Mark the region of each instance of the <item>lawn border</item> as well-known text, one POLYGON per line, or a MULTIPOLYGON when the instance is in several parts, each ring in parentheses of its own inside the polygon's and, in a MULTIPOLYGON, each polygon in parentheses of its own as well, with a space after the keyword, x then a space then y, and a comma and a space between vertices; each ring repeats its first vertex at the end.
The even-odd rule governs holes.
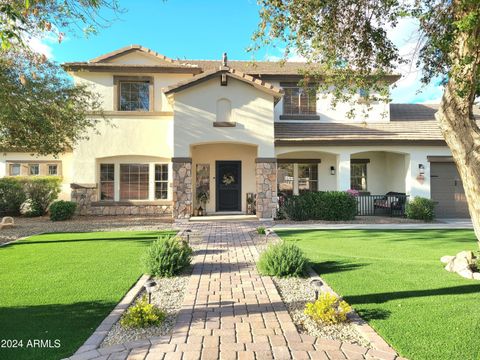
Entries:
MULTIPOLYGON (((354 309, 352 309, 351 313, 348 314, 348 318, 355 329, 370 342, 373 348, 367 351, 367 355, 375 357, 384 358, 395 357, 399 356, 397 352, 370 326, 367 322, 360 317, 354 309)), ((320 277, 312 267, 308 264, 307 269, 307 275, 312 280, 316 279, 322 281, 322 291, 330 293, 338 297, 340 297, 327 283, 324 279, 320 277)), ((275 231, 277 229, 272 229, 273 231, 269 237, 275 237, 277 241, 283 241, 275 231)), ((278 230, 284 230, 283 228, 278 230)))
MULTIPOLYGON (((145 283, 150 279, 150 275, 143 274, 110 313, 100 324, 92 334, 78 349, 72 356, 71 358, 75 358, 78 356, 88 352, 96 351, 107 335, 115 323, 121 318, 123 314, 133 302, 142 290, 145 283)), ((98 353, 98 357, 102 354, 98 353)))

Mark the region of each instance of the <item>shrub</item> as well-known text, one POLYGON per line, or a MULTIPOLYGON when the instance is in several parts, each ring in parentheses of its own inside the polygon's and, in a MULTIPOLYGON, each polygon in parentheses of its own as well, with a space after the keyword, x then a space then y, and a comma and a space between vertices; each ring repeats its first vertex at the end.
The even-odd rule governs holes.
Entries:
POLYGON ((306 192, 300 195, 288 197, 283 206, 283 211, 288 218, 295 221, 316 220, 341 221, 353 220, 357 212, 357 201, 355 197, 345 192, 332 191, 330 192, 306 192))
POLYGON ((24 191, 23 186, 20 182, 15 179, 11 178, 2 178, 0 181, 0 214, 5 215, 13 215, 11 216, 19 215, 22 204, 26 201, 26 196, 24 191))
POLYGON ((56 200, 60 192, 61 178, 52 176, 50 177, 35 177, 19 179, 23 184, 27 200, 28 209, 26 213, 27 216, 41 216, 45 215, 51 203, 56 200))
POLYGON ((49 209, 50 213, 50 219, 53 221, 61 221, 68 220, 72 218, 75 212, 76 208, 76 202, 66 201, 60 200, 52 203, 49 209))
POLYGON ((148 249, 144 258, 144 264, 146 272, 154 276, 169 277, 176 275, 183 269, 190 264, 193 252, 190 246, 186 242, 178 240, 170 235, 165 235, 159 237, 148 249))
POLYGON ((126 328, 143 328, 148 326, 157 325, 161 323, 165 319, 166 315, 162 310, 152 304, 148 303, 146 295, 144 295, 141 299, 137 301, 135 305, 128 308, 128 309, 120 321, 122 326, 126 328))
POLYGON ((351 311, 351 307, 347 303, 331 293, 326 292, 322 293, 316 301, 312 303, 307 303, 304 312, 308 316, 310 316, 313 320, 317 322, 321 322, 327 324, 335 324, 346 321, 347 317, 347 314, 351 311))
POLYGON ((257 234, 262 235, 264 235, 266 232, 266 228, 262 226, 258 226, 260 227, 257 227, 256 232, 257 230, 257 234))
POLYGON ((306 258, 298 246, 290 243, 281 242, 281 243, 270 245, 261 255, 257 265, 259 271, 262 275, 277 276, 281 277, 298 276, 304 274, 308 263, 306 258))
POLYGON ((435 210, 435 203, 431 200, 426 198, 420 197, 416 197, 407 203, 406 207, 406 211, 405 211, 407 218, 412 219, 428 221, 432 221, 435 216, 434 208, 435 210))

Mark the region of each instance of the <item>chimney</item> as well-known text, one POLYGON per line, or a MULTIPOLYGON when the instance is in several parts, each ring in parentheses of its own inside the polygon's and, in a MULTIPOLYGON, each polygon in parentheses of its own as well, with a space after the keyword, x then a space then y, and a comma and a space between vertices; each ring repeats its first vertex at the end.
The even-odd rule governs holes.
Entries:
POLYGON ((222 66, 224 67, 228 67, 227 60, 227 54, 228 53, 224 52, 222 58, 222 66))

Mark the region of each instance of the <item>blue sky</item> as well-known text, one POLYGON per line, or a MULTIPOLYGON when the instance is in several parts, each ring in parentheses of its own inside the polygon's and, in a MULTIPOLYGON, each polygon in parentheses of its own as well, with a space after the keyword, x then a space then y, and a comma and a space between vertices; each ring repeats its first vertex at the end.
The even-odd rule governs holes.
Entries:
MULTIPOLYGON (((251 43, 251 35, 255 31, 258 21, 258 8, 256 0, 237 0, 233 1, 219 0, 124 0, 119 2, 126 12, 119 14, 110 27, 99 29, 98 35, 85 38, 80 34, 76 36, 69 34, 67 39, 60 44, 50 39, 44 39, 35 46, 47 54, 57 62, 84 61, 130 44, 140 44, 172 58, 208 59, 220 59, 223 52, 227 52, 230 59, 252 59, 252 54, 245 50, 251 43)), ((415 93, 420 88, 419 73, 404 67, 398 70, 404 77, 392 92, 393 102, 437 102, 442 92, 441 87, 431 84, 420 94, 415 93)), ((412 21, 401 21, 398 28, 388 32, 401 51, 408 51, 414 46, 411 34, 415 34, 416 24, 412 21)), ((274 48, 264 48, 255 54, 255 59, 262 60, 281 57, 281 51, 274 48)), ((102 13, 107 18, 112 19, 112 14, 102 13)))

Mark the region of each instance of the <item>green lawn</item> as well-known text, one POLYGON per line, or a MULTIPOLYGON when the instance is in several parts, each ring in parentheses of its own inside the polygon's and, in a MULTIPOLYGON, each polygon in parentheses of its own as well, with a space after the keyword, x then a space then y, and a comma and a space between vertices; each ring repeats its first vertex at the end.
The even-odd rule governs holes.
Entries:
POLYGON ((23 340, 23 348, 12 349, 0 348, 0 359, 57 359, 71 355, 87 338, 142 274, 141 255, 145 250, 146 246, 162 232, 97 232, 95 233, 62 233, 38 235, 0 248, 0 339, 12 339, 23 340), (27 348, 27 341, 36 339, 53 341, 58 338, 62 344, 59 348, 27 348))
POLYGON ((289 241, 296 241, 313 263, 314 269, 366 319, 373 328, 402 355, 410 359, 448 359, 475 360, 480 359, 480 282, 464 279, 457 275, 445 271, 438 259, 444 255, 453 255, 462 250, 468 249, 475 250, 477 246, 473 231, 457 230, 374 231, 370 230, 276 231, 282 238, 289 241))

